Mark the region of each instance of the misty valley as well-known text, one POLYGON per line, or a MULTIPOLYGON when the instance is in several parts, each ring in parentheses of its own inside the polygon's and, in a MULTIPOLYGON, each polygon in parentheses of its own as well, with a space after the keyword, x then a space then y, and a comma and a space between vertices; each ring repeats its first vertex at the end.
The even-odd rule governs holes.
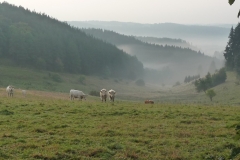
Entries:
POLYGON ((232 25, 192 25, 172 23, 159 23, 147 24, 131 22, 105 21, 61 21, 47 14, 5 2, 0 2, 0 139, 0 159, 42 159, 46 160, 69 159, 152 159, 181 160, 204 159, 209 160, 240 159, 240 124, 239 120, 240 102, 240 24, 232 25))

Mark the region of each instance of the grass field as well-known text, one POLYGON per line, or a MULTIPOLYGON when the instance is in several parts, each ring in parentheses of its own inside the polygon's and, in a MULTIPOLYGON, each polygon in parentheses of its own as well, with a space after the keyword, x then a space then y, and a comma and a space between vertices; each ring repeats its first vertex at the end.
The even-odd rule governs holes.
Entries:
POLYGON ((107 79, 96 77, 85 76, 84 81, 78 81, 82 75, 59 74, 61 81, 56 81, 53 77, 56 73, 6 67, 0 66, 0 79, 0 107, 0 159, 44 159, 48 160, 65 159, 167 159, 178 160, 207 159, 211 160, 220 159, 240 159, 240 142, 234 139, 236 134, 235 127, 240 124, 239 107, 240 101, 238 97, 240 90, 234 74, 228 71, 228 78, 225 83, 213 88, 217 94, 212 103, 204 93, 196 93, 194 86, 190 83, 170 88, 153 86, 148 84, 142 87, 135 85, 133 81, 118 79, 107 79), (117 92, 116 101, 113 103, 101 103, 99 97, 88 96, 86 101, 70 101, 68 92, 71 88, 80 89, 87 93, 92 90, 98 91, 102 88, 114 88, 117 92), (7 97, 5 87, 10 84, 15 86, 14 98, 7 97), (144 99, 153 99, 156 104, 143 104, 144 99), (21 96, 21 89, 27 89, 27 97, 21 96))
POLYGON ((240 108, 236 106, 229 107, 224 106, 189 104, 178 104, 162 103, 151 105, 146 105, 140 102, 134 102, 117 100, 114 104, 109 102, 105 103, 100 102, 99 98, 89 96, 86 101, 69 101, 68 94, 34 91, 28 92, 27 97, 22 97, 20 93, 16 93, 15 98, 8 98, 2 88, 0 96, 0 159, 177 159, 228 159, 234 155, 233 150, 240 147, 239 142, 234 140, 235 132, 235 126, 240 122, 240 108))

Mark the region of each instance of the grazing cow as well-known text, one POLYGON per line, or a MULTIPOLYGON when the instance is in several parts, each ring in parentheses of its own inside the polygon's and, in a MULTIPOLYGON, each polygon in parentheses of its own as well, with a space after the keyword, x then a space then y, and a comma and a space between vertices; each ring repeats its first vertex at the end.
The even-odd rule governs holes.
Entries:
POLYGON ((70 96, 71 100, 74 100, 74 98, 79 98, 79 100, 85 99, 86 101, 86 93, 85 95, 82 91, 71 89, 70 92, 70 96))
POLYGON ((8 93, 8 96, 13 97, 14 87, 10 85, 6 88, 6 92, 8 93))
POLYGON ((22 90, 22 94, 25 98, 26 96, 26 90, 22 90))
POLYGON ((116 92, 115 91, 111 89, 111 90, 108 91, 109 99, 109 100, 114 102, 114 100, 116 92))
POLYGON ((152 100, 145 100, 145 104, 154 104, 154 101, 152 100))
POLYGON ((107 90, 106 89, 102 89, 100 92, 100 97, 103 103, 104 100, 106 103, 107 95, 107 90))

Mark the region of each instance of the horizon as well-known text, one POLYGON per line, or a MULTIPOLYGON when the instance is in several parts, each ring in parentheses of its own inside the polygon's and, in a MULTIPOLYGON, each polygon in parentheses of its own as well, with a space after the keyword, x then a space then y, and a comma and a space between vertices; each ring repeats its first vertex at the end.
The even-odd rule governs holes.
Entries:
POLYGON ((44 13, 48 15, 61 21, 107 21, 128 22, 146 24, 171 23, 191 25, 235 24, 239 22, 239 19, 237 17, 238 10, 240 9, 240 2, 236 1, 231 7, 226 0, 224 3, 223 1, 213 0, 209 2, 208 0, 204 0, 192 3, 191 4, 192 0, 183 0, 175 2, 168 2, 156 0, 151 0, 150 2, 145 0, 133 0, 129 1, 125 0, 119 1, 104 0, 100 1, 96 0, 83 1, 71 0, 71 2, 60 1, 52 0, 33 1, 23 0, 0 0, 1 4, 3 1, 16 6, 21 6, 31 11, 35 11, 38 13, 44 13))
POLYGON ((233 23, 210 23, 202 24, 198 23, 200 24, 196 23, 188 24, 183 23, 167 22, 151 23, 144 23, 138 22, 118 21, 113 21, 115 20, 110 21, 92 20, 84 20, 86 21, 82 20, 84 21, 81 20, 77 21, 73 20, 71 21, 65 21, 68 22, 111 22, 116 23, 114 22, 121 23, 126 23, 141 24, 148 24, 152 25, 155 24, 174 24, 183 25, 192 26, 196 25, 197 26, 214 26, 219 27, 216 25, 237 25, 239 23, 240 23, 240 22, 233 23))

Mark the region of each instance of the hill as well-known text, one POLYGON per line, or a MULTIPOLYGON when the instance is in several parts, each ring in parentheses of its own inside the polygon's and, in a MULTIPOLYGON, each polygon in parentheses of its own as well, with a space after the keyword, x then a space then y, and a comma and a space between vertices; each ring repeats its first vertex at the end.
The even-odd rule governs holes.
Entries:
POLYGON ((85 94, 89 94, 91 91, 95 91, 99 94, 96 95, 98 99, 100 90, 103 88, 110 90, 111 88, 117 91, 117 95, 116 99, 126 100, 130 100, 134 101, 137 100, 141 100, 156 95, 151 91, 157 91, 156 87, 148 84, 144 86, 137 86, 134 80, 119 78, 111 78, 103 77, 78 74, 63 73, 40 70, 18 67, 14 67, 10 66, 0 65, 0 88, 4 88, 1 94, 5 95, 5 88, 9 85, 13 85, 17 93, 15 96, 19 96, 21 89, 27 90, 29 92, 34 91, 57 92, 55 93, 65 94, 65 99, 69 98, 68 92, 69 94, 70 89, 75 89, 82 90, 85 94))
POLYGON ((161 84, 163 83, 168 84, 172 84, 178 81, 183 81, 186 76, 191 75, 195 75, 199 74, 203 77, 208 71, 209 73, 210 64, 214 62, 217 70, 222 67, 223 63, 221 60, 205 55, 198 51, 198 52, 189 48, 184 48, 176 46, 163 45, 159 45, 155 44, 145 43, 139 40, 133 36, 128 36, 119 34, 113 31, 104 30, 100 29, 81 29, 89 35, 107 42, 117 46, 118 48, 123 50, 128 53, 137 57, 144 65, 144 67, 149 69, 145 73, 145 79, 149 82, 161 84))
POLYGON ((195 46, 192 45, 188 42, 184 40, 180 39, 166 38, 167 37, 163 38, 150 37, 144 36, 135 36, 135 38, 142 41, 147 43, 161 45, 165 46, 166 45, 171 46, 175 46, 183 48, 189 48, 196 51, 197 51, 201 50, 195 46))
POLYGON ((94 38, 87 35, 79 29, 72 27, 65 22, 61 22, 43 13, 42 14, 31 11, 20 6, 18 7, 12 5, 5 2, 0 3, 0 54, 1 64, 12 65, 51 71, 85 74, 86 75, 94 75, 110 77, 122 77, 127 78, 133 74, 137 77, 143 76, 143 67, 142 63, 138 61, 136 57, 131 56, 120 50, 113 45, 94 38))
POLYGON ((180 104, 182 103, 187 104, 185 103, 196 104, 201 104, 205 105, 212 104, 216 106, 239 106, 240 102, 238 96, 240 93, 240 84, 238 79, 237 81, 237 73, 228 71, 227 74, 227 78, 226 82, 216 86, 212 88, 216 93, 217 95, 213 98, 213 102, 211 102, 204 92, 197 92, 193 83, 193 81, 188 83, 183 83, 177 86, 170 88, 167 90, 163 91, 161 90, 157 91, 158 96, 157 96, 153 99, 157 100, 162 103, 164 102, 168 102, 180 104))
POLYGON ((135 23, 127 22, 123 22, 109 21, 111 22, 103 21, 69 21, 68 23, 74 26, 81 28, 92 28, 99 29, 99 28, 113 31, 121 34, 137 36, 153 37, 162 38, 164 37, 176 39, 183 39, 190 42, 196 46, 201 49, 201 51, 208 55, 212 55, 216 51, 223 51, 227 42, 229 33, 231 26, 229 25, 225 27, 218 25, 213 26, 207 25, 189 25, 170 23, 146 24, 135 23))
MULTIPOLYGON (((232 72, 227 72, 227 79, 225 83, 219 85, 212 88, 218 94, 213 98, 213 102, 211 102, 204 92, 198 93, 195 88, 194 84, 192 82, 186 83, 182 83, 179 85, 173 87, 166 85, 155 85, 148 83, 144 86, 140 86, 136 85, 135 81, 117 78, 103 78, 95 76, 86 76, 77 74, 59 73, 47 71, 41 71, 25 68, 21 68, 2 66, 1 64, 0 69, 0 88, 3 88, 1 94, 2 96, 6 96, 5 88, 9 85, 14 85, 16 92, 14 96, 18 97, 22 97, 21 93, 21 89, 25 89, 28 93, 32 92, 37 94, 39 90, 40 91, 51 92, 64 99, 70 99, 68 94, 70 89, 78 89, 89 95, 90 91, 95 91, 98 93, 103 88, 116 90, 117 94, 116 99, 119 100, 138 101, 142 102, 146 99, 151 99, 155 101, 155 103, 175 103, 179 104, 184 103, 184 104, 221 105, 228 105, 226 106, 239 105, 240 103, 240 99, 237 97, 240 93, 240 88, 239 82, 236 78, 236 73, 232 72)), ((98 96, 97 94, 97 100, 100 100, 98 96)), ((88 99, 92 97, 93 96, 89 96, 88 99)))

